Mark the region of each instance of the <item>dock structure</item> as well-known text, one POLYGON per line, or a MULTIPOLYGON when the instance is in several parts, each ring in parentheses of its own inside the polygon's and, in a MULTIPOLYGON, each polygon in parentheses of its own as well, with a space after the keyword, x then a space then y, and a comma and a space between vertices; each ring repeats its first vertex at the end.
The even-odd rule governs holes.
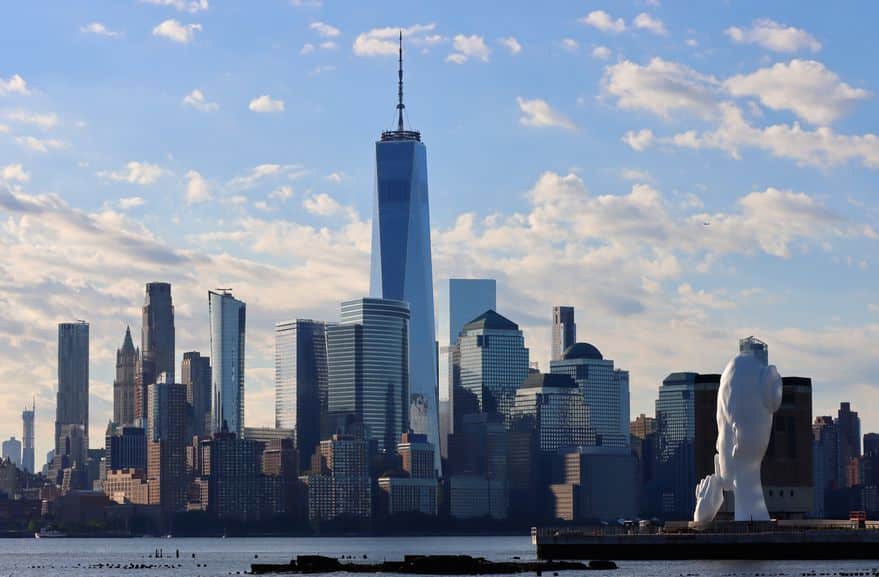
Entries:
POLYGON ((605 559, 620 560, 838 560, 842 559, 879 560, 879 522, 799 520, 794 521, 744 522, 716 522, 704 528, 695 528, 692 523, 668 523, 663 526, 644 526, 536 527, 532 529, 532 542, 536 546, 538 559, 545 560, 605 559))

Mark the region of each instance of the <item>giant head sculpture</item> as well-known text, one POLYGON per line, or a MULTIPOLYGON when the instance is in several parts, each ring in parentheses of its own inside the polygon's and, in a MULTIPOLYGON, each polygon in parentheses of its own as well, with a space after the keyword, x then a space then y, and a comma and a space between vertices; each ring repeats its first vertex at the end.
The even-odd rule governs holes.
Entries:
POLYGON ((766 366, 752 354, 739 354, 728 363, 722 374, 718 394, 716 415, 718 430, 715 460, 715 472, 701 480, 696 489, 697 500, 694 521, 698 526, 712 522, 723 503, 723 491, 733 491, 735 498, 735 521, 770 520, 765 502, 760 475, 762 462, 770 438, 773 413, 780 407, 782 395, 782 380, 774 366, 766 366))

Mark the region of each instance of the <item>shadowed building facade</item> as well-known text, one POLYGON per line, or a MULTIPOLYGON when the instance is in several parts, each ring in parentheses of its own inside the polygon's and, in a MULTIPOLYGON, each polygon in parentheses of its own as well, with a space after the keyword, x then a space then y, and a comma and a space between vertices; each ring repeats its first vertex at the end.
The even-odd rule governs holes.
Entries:
POLYGON ((55 446, 55 458, 69 457, 71 463, 84 464, 87 456, 88 444, 89 402, 89 324, 84 321, 58 324, 58 387, 56 401, 55 446))
POLYGON ((147 417, 148 387, 157 381, 161 373, 167 373, 173 382, 175 373, 175 339, 174 310, 171 293, 171 284, 164 282, 151 282, 146 285, 145 299, 142 311, 142 335, 139 370, 137 376, 135 406, 135 418, 145 421, 147 417))
POLYGON ((210 357, 203 356, 197 351, 184 352, 181 367, 181 382, 186 388, 187 403, 190 405, 192 414, 192 434, 196 436, 205 436, 210 434, 211 428, 211 408, 212 404, 211 379, 212 371, 210 357))
POLYGON ((230 290, 219 289, 209 292, 209 305, 212 370, 212 433, 228 432, 240 436, 244 427, 244 399, 245 339, 246 307, 245 303, 234 298, 230 290))

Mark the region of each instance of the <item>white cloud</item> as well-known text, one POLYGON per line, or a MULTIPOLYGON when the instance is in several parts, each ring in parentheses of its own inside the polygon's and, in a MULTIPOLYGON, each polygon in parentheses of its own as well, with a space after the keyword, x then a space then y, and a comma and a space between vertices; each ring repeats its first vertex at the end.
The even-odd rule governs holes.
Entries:
POLYGON ((434 35, 429 35, 437 26, 433 23, 428 24, 418 24, 405 28, 388 27, 372 29, 357 36, 352 47, 354 54, 360 56, 384 56, 397 55, 399 46, 398 39, 401 30, 405 38, 415 44, 426 42, 432 44, 438 41, 434 35))
POLYGON ((80 27, 80 32, 113 38, 121 37, 122 33, 108 29, 103 23, 97 22, 92 22, 84 26, 80 27))
POLYGON ((476 35, 467 36, 458 34, 453 38, 453 48, 455 51, 447 56, 446 61, 449 62, 459 64, 466 62, 471 58, 477 58, 486 63, 489 59, 490 51, 482 36, 476 35))
POLYGON ((719 126, 714 130, 699 132, 692 130, 674 135, 670 142, 678 146, 696 149, 718 149, 726 152, 733 158, 740 159, 740 148, 747 147, 766 151, 777 157, 792 159, 801 165, 828 167, 856 161, 869 168, 879 168, 879 137, 873 134, 855 135, 838 134, 828 127, 820 127, 812 131, 802 129, 798 123, 791 125, 779 124, 761 128, 755 128, 749 124, 739 108, 731 104, 724 104, 722 108, 722 119, 719 126))
POLYGON ((132 197, 125 197, 120 199, 118 203, 120 210, 125 211, 142 206, 146 204, 146 200, 138 196, 132 197))
POLYGON ((30 173, 24 170, 23 165, 16 163, 3 166, 0 170, 0 180, 8 183, 12 182, 27 183, 30 179, 30 173))
POLYGON ((576 52, 579 48, 579 43, 575 39, 571 38, 563 38, 560 42, 562 48, 569 52, 576 52))
POLYGON ((309 28, 314 31, 320 36, 326 38, 334 38, 340 35, 341 31, 335 27, 320 21, 310 23, 309 28))
POLYGON ((30 94, 26 81, 18 74, 15 74, 5 80, 0 76, 0 95, 14 93, 25 95, 30 94))
POLYGON ((185 195, 185 201, 187 205, 191 205, 206 202, 214 199, 209 184, 198 171, 190 170, 185 175, 187 181, 185 195))
POLYGON ((309 76, 316 76, 328 72, 332 72, 336 70, 336 66, 332 65, 322 65, 314 68, 309 72, 309 76))
POLYGON ((192 41, 195 37, 195 33, 202 30, 201 24, 192 24, 184 25, 174 19, 169 19, 164 21, 155 27, 152 32, 153 36, 163 37, 178 43, 186 44, 192 41))
POLYGON ((604 94, 617 97, 617 105, 622 108, 646 110, 664 118, 669 118, 672 113, 679 111, 691 112, 705 118, 714 116, 717 112, 716 94, 719 83, 714 77, 702 74, 685 65, 655 57, 645 66, 626 60, 607 67, 602 82, 604 94))
POLYGON ((591 53, 592 57, 599 60, 605 60, 609 59, 612 55, 612 51, 608 47, 604 46, 597 46, 593 48, 591 53))
POLYGON ((621 140, 633 149, 637 151, 642 151, 649 147, 654 142, 654 135, 651 129, 643 129, 637 132, 635 132, 630 130, 625 133, 621 140))
POLYGON ((540 99, 525 99, 517 96, 517 102, 522 114, 519 120, 522 125, 534 127, 556 127, 568 130, 573 130, 576 128, 573 122, 563 115, 551 108, 549 104, 544 100, 540 99))
POLYGON ((250 101, 249 105, 249 109, 254 112, 265 113, 279 112, 284 111, 284 101, 279 99, 273 99, 268 95, 262 95, 250 101))
POLYGON ((285 176, 292 180, 297 178, 304 174, 303 166, 296 164, 289 164, 265 163, 257 166, 250 170, 247 174, 233 178, 226 185, 233 190, 246 190, 254 187, 265 178, 285 176))
POLYGON ((338 49, 338 45, 335 42, 331 41, 326 41, 321 43, 320 43, 319 47, 324 50, 334 50, 338 49))
POLYGON ((315 47, 314 44, 310 43, 305 43, 302 47, 299 52, 302 56, 303 55, 309 54, 315 51, 315 47))
POLYGON ((293 196, 294 192, 292 187, 288 185, 282 185, 269 193, 269 198, 277 199, 283 201, 287 200, 293 196))
POLYGON ((32 113, 22 110, 16 110, 7 114, 6 117, 13 122, 38 126, 40 128, 46 130, 56 127, 59 123, 58 116, 54 113, 41 114, 37 113, 32 113))
POLYGON ((203 93, 200 89, 195 89, 182 99, 182 104, 204 112, 209 112, 218 110, 219 104, 215 102, 211 102, 207 101, 203 93))
POLYGON ((196 13, 201 11, 205 11, 209 9, 209 0, 139 0, 143 3, 172 7, 181 12, 196 13))
POLYGON ((664 36, 668 35, 668 32, 663 22, 659 19, 647 13, 643 12, 637 15, 633 21, 633 25, 637 28, 646 30, 654 34, 664 36))
POLYGON ((335 184, 341 183, 345 178, 345 174, 339 171, 335 171, 325 176, 324 178, 329 181, 335 184))
POLYGON ((342 205, 328 194, 320 193, 321 194, 311 195, 303 199, 303 206, 309 213, 321 216, 331 216, 336 214, 343 210, 342 205))
POLYGON ((831 123, 841 116, 858 101, 865 99, 871 94, 866 90, 854 88, 839 79, 839 77, 818 61, 793 59, 788 63, 779 63, 747 75, 737 75, 726 80, 724 86, 733 96, 756 96, 763 105, 774 110, 791 110, 800 118, 813 124, 826 125, 831 123))
POLYGON ((613 19, 609 14, 602 10, 596 10, 591 12, 586 16, 577 20, 582 23, 593 27, 605 32, 619 33, 626 29, 625 23, 622 18, 613 19))
POLYGON ((770 19, 760 19, 754 21, 750 28, 743 29, 738 27, 731 27, 725 30, 725 34, 735 42, 741 44, 755 44, 765 49, 776 52, 791 53, 808 50, 814 53, 821 49, 821 43, 805 30, 792 27, 786 27, 770 19))
POLYGON ((652 182, 653 178, 649 172, 641 170, 635 169, 623 169, 620 173, 620 177, 625 180, 631 181, 648 182, 652 182))
POLYGON ((68 143, 59 139, 42 139, 31 136, 26 136, 16 137, 16 141, 19 145, 36 152, 46 153, 51 150, 58 150, 65 149, 69 147, 68 143))
POLYGON ((161 177, 166 174, 167 171, 158 165, 145 162, 132 161, 127 163, 123 169, 115 171, 98 171, 97 176, 104 179, 115 181, 141 185, 149 185, 154 183, 161 177))
POLYGON ((509 37, 500 38, 499 42, 506 47, 510 54, 515 55, 519 54, 523 50, 521 45, 516 38, 512 36, 507 36, 509 37))

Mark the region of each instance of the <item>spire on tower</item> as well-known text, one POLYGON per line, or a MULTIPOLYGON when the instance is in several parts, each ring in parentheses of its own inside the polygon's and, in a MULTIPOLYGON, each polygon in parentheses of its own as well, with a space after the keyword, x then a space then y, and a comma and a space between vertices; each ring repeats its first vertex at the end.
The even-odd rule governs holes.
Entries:
POLYGON ((398 114, 398 125, 397 130, 402 132, 404 130, 403 111, 405 107, 403 100, 403 56, 402 33, 400 29, 399 36, 398 85, 398 102, 397 106, 398 114))

